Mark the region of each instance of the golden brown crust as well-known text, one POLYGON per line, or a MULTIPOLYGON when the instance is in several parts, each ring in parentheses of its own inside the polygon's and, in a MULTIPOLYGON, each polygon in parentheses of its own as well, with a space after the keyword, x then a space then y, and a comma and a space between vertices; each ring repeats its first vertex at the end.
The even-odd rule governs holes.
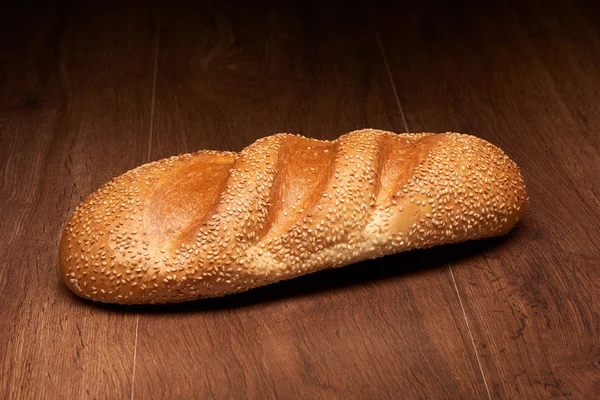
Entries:
POLYGON ((260 139, 239 153, 205 151, 173 157, 141 166, 114 179, 86 198, 77 208, 65 228, 60 246, 60 273, 71 290, 79 296, 96 301, 125 304, 178 302, 235 293, 319 270, 346 265, 362 260, 413 249, 505 234, 521 219, 528 199, 519 169, 500 149, 481 139, 463 134, 396 134, 373 129, 350 132, 331 142, 314 140, 295 135, 279 134, 260 139))

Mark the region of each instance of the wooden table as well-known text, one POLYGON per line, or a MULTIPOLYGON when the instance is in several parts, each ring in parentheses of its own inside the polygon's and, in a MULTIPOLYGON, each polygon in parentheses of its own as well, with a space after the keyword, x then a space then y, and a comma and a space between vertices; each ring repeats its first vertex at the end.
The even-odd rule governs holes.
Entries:
POLYGON ((600 398, 600 7, 592 2, 517 0, 508 2, 425 1, 351 5, 347 2, 251 1, 224 2, 164 1, 11 1, 0 6, 0 293, 0 397, 36 399, 127 398, 385 399, 495 399, 600 398), (524 222, 506 237, 407 253, 317 274, 230 297, 166 307, 118 307, 97 305, 77 299, 63 286, 58 276, 57 251, 61 229, 79 201, 111 178, 148 161, 205 148, 238 151, 258 138, 279 132, 291 132, 328 140, 363 126, 400 132, 457 131, 478 135, 502 147, 521 167, 532 199, 524 222))

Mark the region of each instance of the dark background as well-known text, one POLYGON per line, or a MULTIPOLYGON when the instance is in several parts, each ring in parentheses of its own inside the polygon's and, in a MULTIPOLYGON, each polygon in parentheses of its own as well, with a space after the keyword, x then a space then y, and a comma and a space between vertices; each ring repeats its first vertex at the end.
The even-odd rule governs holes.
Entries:
POLYGON ((17 1, 0 3, 0 392, 1 398, 184 398, 495 399, 600 398, 600 202, 598 198, 600 175, 600 7, 595 2, 534 0, 502 2, 426 1, 373 2, 279 1, 199 2, 179 1, 17 1), (58 278, 57 251, 61 230, 79 201, 111 178, 148 161, 200 149, 239 150, 263 136, 285 131, 327 140, 365 126, 399 132, 463 132, 480 136, 499 146, 521 166, 531 199, 525 221, 506 237, 407 253, 320 273, 238 295, 168 307, 109 307, 85 302, 71 295, 58 278))

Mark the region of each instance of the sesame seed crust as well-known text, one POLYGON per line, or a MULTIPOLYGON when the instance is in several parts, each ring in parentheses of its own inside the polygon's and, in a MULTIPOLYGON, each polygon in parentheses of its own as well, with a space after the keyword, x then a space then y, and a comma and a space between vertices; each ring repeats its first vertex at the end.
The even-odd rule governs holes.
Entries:
POLYGON ((290 134, 279 134, 262 138, 239 152, 202 151, 172 157, 143 165, 115 178, 87 197, 76 209, 64 229, 59 252, 61 276, 69 288, 80 297, 99 302, 126 304, 155 304, 181 302, 236 293, 321 270, 409 250, 506 234, 522 217, 529 198, 518 167, 499 148, 477 137, 455 133, 398 134, 376 130, 366 129, 348 133, 333 141, 321 141, 290 134))

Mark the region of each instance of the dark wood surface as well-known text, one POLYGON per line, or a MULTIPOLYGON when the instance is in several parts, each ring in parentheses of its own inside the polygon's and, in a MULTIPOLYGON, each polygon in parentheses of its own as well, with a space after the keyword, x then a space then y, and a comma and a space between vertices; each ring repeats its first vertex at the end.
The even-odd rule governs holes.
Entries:
POLYGON ((169 2, 15 1, 0 4, 0 287, 2 298, 0 333, 0 398, 272 398, 589 399, 600 398, 600 81, 600 7, 591 2, 543 1, 486 2, 442 1, 350 4, 346 2, 180 1, 169 2), (328 140, 363 126, 396 131, 458 131, 478 135, 502 147, 521 167, 532 199, 524 222, 506 237, 401 254, 312 275, 222 299, 159 307, 115 307, 92 304, 73 297, 58 279, 57 250, 61 230, 76 204, 110 178, 148 161, 205 148, 237 151, 266 134, 291 132, 328 140))

